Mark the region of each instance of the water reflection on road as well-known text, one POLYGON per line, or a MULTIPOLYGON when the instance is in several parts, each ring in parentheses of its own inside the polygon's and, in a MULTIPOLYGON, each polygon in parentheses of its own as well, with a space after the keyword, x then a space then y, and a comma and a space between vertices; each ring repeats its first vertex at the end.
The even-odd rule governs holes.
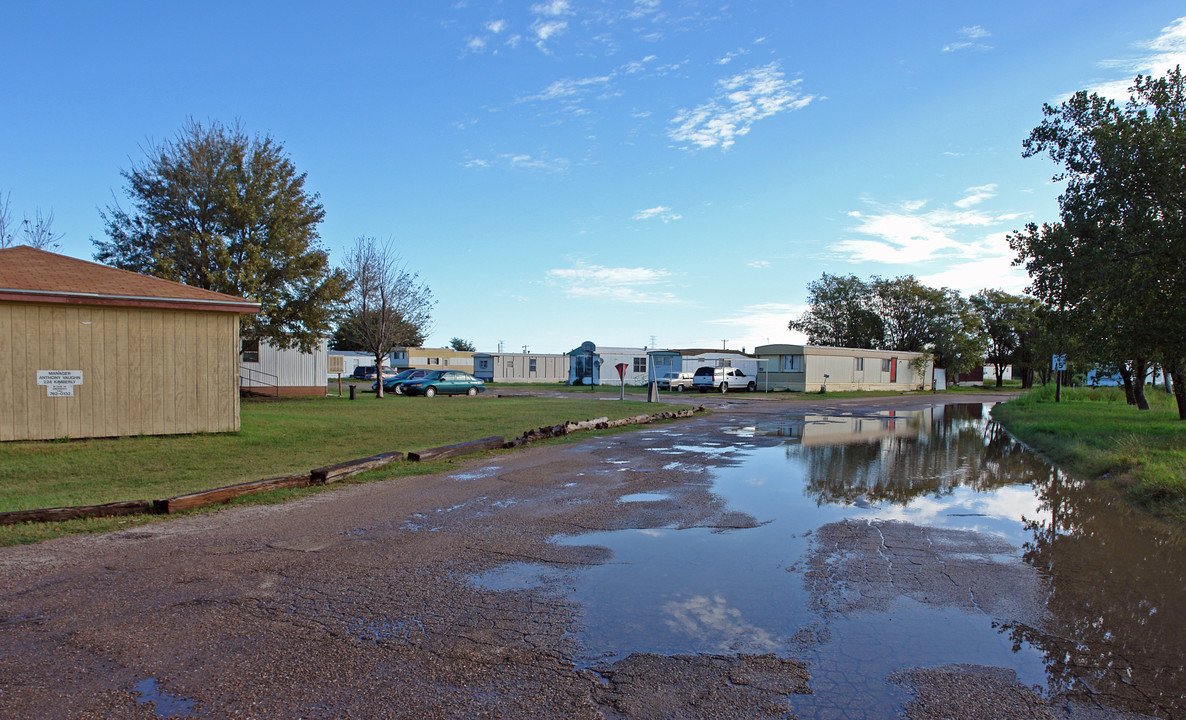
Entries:
POLYGON ((584 612, 581 641, 589 662, 618 660, 632 653, 776 653, 809 662, 813 695, 793 697, 792 708, 798 717, 895 716, 909 695, 886 679, 904 669, 958 663, 994 666, 1014 670, 1020 683, 1081 701, 1168 717, 1186 717, 1183 657, 1186 652, 1186 556, 1177 533, 1148 520, 1132 517, 1091 486, 1069 478, 1017 444, 977 405, 941 406, 921 411, 787 417, 768 424, 734 429, 740 448, 712 471, 713 492, 758 521, 758 527, 729 531, 698 528, 601 532, 566 538, 563 543, 604 545, 613 551, 613 562, 574 573, 568 585, 584 612))

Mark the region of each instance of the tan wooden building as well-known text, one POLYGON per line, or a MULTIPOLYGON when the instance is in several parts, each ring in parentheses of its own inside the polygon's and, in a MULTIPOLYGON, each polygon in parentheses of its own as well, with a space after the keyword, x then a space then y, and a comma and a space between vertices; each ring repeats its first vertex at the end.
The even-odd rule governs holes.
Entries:
POLYGON ((244 299, 22 246, 0 250, 0 441, 233 431, 239 430, 239 314, 259 312, 259 305, 244 299))

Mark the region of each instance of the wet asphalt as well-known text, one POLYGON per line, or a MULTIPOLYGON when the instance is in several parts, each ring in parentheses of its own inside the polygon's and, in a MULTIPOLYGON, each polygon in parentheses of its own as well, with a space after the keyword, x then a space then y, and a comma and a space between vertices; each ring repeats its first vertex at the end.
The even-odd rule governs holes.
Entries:
MULTIPOLYGON (((753 652, 684 654, 638 653, 608 662, 591 662, 579 641, 583 607, 550 585, 496 587, 474 581, 509 567, 585 568, 615 561, 606 547, 555 542, 557 538, 622 529, 685 528, 743 531, 759 522, 712 493, 705 476, 720 459, 700 454, 682 463, 652 452, 655 436, 635 432, 521 449, 478 461, 458 460, 443 474, 350 485, 283 505, 239 508, 98 536, 64 538, 32 546, 0 549, 0 718, 726 718, 795 717, 795 697, 814 692, 810 665, 792 653, 753 652), (622 496, 662 492, 662 501, 619 502, 622 496)), ((811 577, 826 600, 839 572, 858 595, 830 601, 830 613, 859 613, 867 603, 887 602, 886 565, 911 566, 911 587, 957 606, 977 597, 978 608, 1003 621, 1042 622, 1042 593, 1024 567, 960 568, 958 558, 997 551, 973 533, 940 537, 945 553, 886 558, 883 527, 843 525, 829 529, 848 550, 842 563, 823 563, 811 577)), ((903 668, 887 681, 905 689, 901 713, 909 717, 1122 717, 1118 713, 1036 693, 1000 667, 903 668)), ((679 422, 682 442, 727 443, 737 439, 723 430, 785 413, 902 409, 969 400, 943 394, 791 404, 775 397, 681 395, 663 401, 707 405, 713 413, 679 422)), ((895 547, 934 546, 925 529, 898 524, 895 547)), ((861 717, 861 709, 836 701, 835 717, 861 717)))

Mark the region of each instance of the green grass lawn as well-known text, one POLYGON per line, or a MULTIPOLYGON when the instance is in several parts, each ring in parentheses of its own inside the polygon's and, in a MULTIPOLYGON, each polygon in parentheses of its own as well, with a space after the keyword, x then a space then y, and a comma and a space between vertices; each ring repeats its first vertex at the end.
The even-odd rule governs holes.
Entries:
MULTIPOLYGON (((245 401, 241 409, 241 432, 176 436, 147 436, 55 442, 10 442, 0 444, 0 511, 163 498, 249 480, 309 472, 312 468, 389 451, 415 451, 492 436, 514 437, 536 427, 605 416, 616 418, 663 411, 666 407, 640 402, 620 402, 593 398, 475 397, 439 397, 434 399, 391 397, 380 400, 367 393, 353 402, 339 398, 245 401)), ((396 464, 387 476, 432 471, 430 464, 396 464)), ((87 525, 79 520, 65 525, 87 525)))
POLYGON ((1146 388, 1151 409, 1144 412, 1126 404, 1123 390, 1118 388, 1063 388, 1061 403, 1054 403, 1054 387, 1046 387, 994 408, 994 415, 1018 438, 1073 474, 1088 478, 1104 478, 1116 484, 1136 504, 1156 513, 1186 520, 1186 422, 1179 420, 1173 396, 1146 388))

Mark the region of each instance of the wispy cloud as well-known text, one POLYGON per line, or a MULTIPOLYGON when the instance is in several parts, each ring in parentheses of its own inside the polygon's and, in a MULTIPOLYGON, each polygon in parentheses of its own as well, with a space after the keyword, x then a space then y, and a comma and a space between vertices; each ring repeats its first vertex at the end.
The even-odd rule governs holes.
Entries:
POLYGON ((1096 84, 1088 90, 1110 98, 1125 99, 1129 96, 1128 89, 1136 75, 1140 74, 1154 77, 1161 76, 1176 66, 1186 67, 1186 17, 1181 17, 1162 29, 1161 33, 1152 40, 1136 44, 1139 53, 1129 58, 1104 61, 1101 65, 1124 73, 1122 77, 1096 84))
POLYGON ((471 158, 461 163, 463 167, 474 169, 483 169, 495 167, 501 167, 506 169, 519 170, 543 171, 556 173, 568 171, 572 164, 568 159, 534 155, 526 153, 502 153, 489 158, 471 158))
POLYGON ((957 207, 964 209, 971 207, 978 204, 987 199, 995 197, 997 184, 988 184, 986 185, 968 188, 965 192, 965 197, 953 203, 957 207))
POLYGON ((848 214, 856 223, 850 230, 860 236, 843 240, 830 246, 830 250, 849 261, 926 267, 932 261, 944 269, 927 275, 924 270, 915 271, 921 282, 937 287, 948 287, 967 292, 976 292, 986 287, 997 287, 1019 293, 1029 281, 1024 269, 1011 266, 1014 255, 1007 242, 1007 230, 1025 217, 1025 213, 990 213, 973 207, 996 196, 996 184, 987 184, 966 189, 963 196, 946 207, 930 207, 927 201, 912 201, 893 207, 874 206, 871 210, 853 211, 848 214))
POLYGON ((995 184, 968 188, 964 197, 952 203, 952 207, 927 208, 927 201, 910 201, 895 207, 876 207, 871 211, 851 211, 848 216, 857 222, 852 231, 865 237, 846 239, 832 245, 830 249, 852 261, 896 264, 917 263, 937 258, 962 259, 974 257, 977 250, 966 238, 966 233, 977 228, 987 228, 1017 218, 1016 214, 996 215, 969 208, 995 195, 995 184))
POLYGON ((718 81, 716 95, 709 101, 693 109, 679 111, 672 120, 668 136, 685 147, 706 148, 720 146, 723 150, 731 147, 738 138, 748 133, 756 121, 781 113, 803 108, 816 99, 814 95, 804 94, 799 89, 800 79, 787 81, 778 63, 771 63, 718 81))
POLYGON ((612 80, 610 75, 581 78, 565 78, 552 83, 539 93, 519 98, 517 102, 550 101, 564 101, 583 96, 593 89, 604 87, 612 80))
POLYGON ((565 294, 570 297, 637 303, 669 303, 675 300, 675 294, 657 288, 670 283, 671 273, 666 270, 641 267, 629 268, 619 267, 615 268, 578 263, 573 267, 548 270, 546 276, 548 282, 563 287, 565 294))
POLYGON ((978 41, 990 36, 989 32, 979 25, 961 28, 958 34, 961 39, 946 45, 942 48, 942 52, 954 52, 964 50, 986 51, 992 49, 992 46, 978 41))
POLYGON ((654 218, 660 219, 665 223, 682 219, 683 216, 674 212, 670 207, 662 206, 637 211, 633 216, 634 220, 646 220, 654 218))
POLYGON ((759 303, 732 309, 731 314, 707 320, 706 324, 710 325, 717 329, 720 339, 706 338, 701 342, 706 346, 713 346, 722 339, 726 339, 730 347, 751 350, 760 345, 772 343, 805 343, 806 335, 788 329, 788 322, 806 310, 805 306, 780 303, 759 303))
POLYGON ((1013 293, 1022 293, 1031 280, 1024 268, 1012 266, 1015 252, 1009 247, 1006 232, 989 233, 977 241, 966 246, 963 253, 966 259, 961 262, 948 263, 942 271, 929 274, 919 274, 918 281, 933 287, 949 287, 968 296, 986 288, 1000 289, 1013 293))
POLYGON ((750 267, 758 269, 766 269, 772 266, 769 260, 757 260, 756 261, 752 261, 746 264, 750 267))

